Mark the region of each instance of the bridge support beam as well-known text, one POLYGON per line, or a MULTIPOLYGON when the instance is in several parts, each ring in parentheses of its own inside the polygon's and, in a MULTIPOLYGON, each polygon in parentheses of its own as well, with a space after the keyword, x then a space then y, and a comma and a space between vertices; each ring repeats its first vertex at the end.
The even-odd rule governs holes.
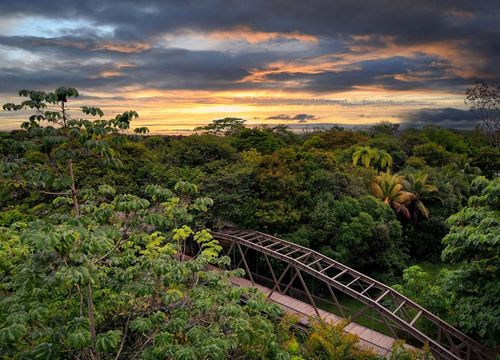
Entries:
MULTIPOLYGON (((396 338, 399 331, 404 331, 415 340, 421 343, 427 343, 435 358, 447 360, 487 360, 496 358, 496 351, 485 347, 417 304, 388 286, 317 252, 290 242, 263 233, 252 231, 237 231, 231 230, 227 232, 212 232, 214 238, 229 245, 228 255, 232 256, 233 266, 238 267, 243 264, 245 272, 254 286, 255 282, 247 257, 250 249, 258 254, 264 254, 266 262, 272 277, 273 287, 268 296, 271 297, 275 290, 284 295, 293 287, 294 281, 298 278, 311 305, 319 316, 319 311, 314 300, 315 297, 308 288, 303 276, 307 274, 326 286, 340 314, 344 316, 344 312, 335 292, 339 292, 355 300, 376 311, 396 338), (278 263, 287 264, 278 279, 271 259, 278 263), (424 329, 420 329, 422 321, 433 326, 436 331, 426 333, 424 329), (282 287, 285 276, 290 273, 290 280, 284 290, 282 287), (241 257, 236 265, 236 248, 241 257)), ((362 313, 358 313, 354 315, 353 320, 362 313)))

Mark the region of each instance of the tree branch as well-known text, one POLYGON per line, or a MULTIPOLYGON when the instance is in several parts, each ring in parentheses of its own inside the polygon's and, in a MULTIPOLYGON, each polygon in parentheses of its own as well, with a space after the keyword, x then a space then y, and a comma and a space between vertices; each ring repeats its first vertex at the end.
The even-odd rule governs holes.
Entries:
POLYGON ((126 322, 124 331, 124 335, 121 342, 119 349, 115 358, 115 360, 118 360, 121 353, 123 349, 123 348, 126 338, 128 330, 129 321, 130 321, 131 314, 129 314, 129 315, 126 322))
POLYGON ((72 193, 68 192, 51 192, 47 191, 39 190, 40 193, 50 195, 58 195, 56 196, 65 195, 69 195, 72 193))

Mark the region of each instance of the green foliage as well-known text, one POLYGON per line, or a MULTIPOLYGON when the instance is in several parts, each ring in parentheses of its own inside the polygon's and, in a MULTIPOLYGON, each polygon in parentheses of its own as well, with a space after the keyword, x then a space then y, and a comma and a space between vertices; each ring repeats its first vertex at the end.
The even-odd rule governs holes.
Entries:
POLYGON ((97 352, 107 353, 112 352, 116 350, 123 336, 122 332, 119 330, 111 330, 107 332, 99 335, 96 340, 96 348, 97 352))
POLYGON ((396 341, 393 345, 391 354, 389 358, 391 360, 430 360, 434 359, 427 345, 426 344, 422 350, 416 349, 408 349, 402 341, 396 341))
MULTIPOLYGON (((23 161, 22 157, 8 161, 2 160, 2 168, 5 175, 5 182, 8 186, 16 188, 20 187, 37 190, 41 190, 50 195, 63 196, 71 196, 75 214, 79 217, 78 190, 75 175, 75 162, 83 160, 102 160, 107 166, 111 163, 120 164, 106 137, 129 129, 131 120, 139 116, 135 111, 128 111, 117 115, 113 120, 95 120, 81 119, 70 115, 66 104, 69 98, 78 97, 78 91, 73 88, 60 87, 53 92, 23 90, 19 91, 19 96, 30 98, 18 104, 8 103, 3 106, 4 110, 15 111, 30 109, 35 112, 22 126, 33 140, 31 144, 38 153, 38 161, 23 161)), ((99 108, 84 106, 80 110, 86 115, 102 117, 103 113, 99 108)))
POLYGON ((405 256, 401 240, 401 226, 389 207, 370 196, 364 196, 358 199, 347 197, 337 200, 330 196, 326 195, 322 199, 318 199, 317 204, 310 215, 309 236, 311 246, 319 249, 326 254, 355 268, 373 275, 388 274, 396 274, 404 265, 405 256))
POLYGON ((449 295, 444 287, 449 271, 443 268, 437 275, 433 276, 426 272, 419 265, 415 265, 408 268, 403 271, 402 284, 393 286, 394 289, 413 299, 432 313, 437 314, 446 321, 454 322, 454 314, 452 308, 453 299, 449 295))
POLYGON ((435 126, 427 126, 422 129, 421 136, 424 141, 437 144, 445 148, 447 151, 459 154, 465 154, 469 151, 468 146, 466 142, 464 137, 453 130, 445 129, 435 126))
POLYGON ((445 247, 442 254, 443 259, 460 265, 459 269, 452 273, 448 287, 457 295, 456 307, 457 311, 457 319, 459 326, 468 332, 479 336, 492 346, 496 346, 500 335, 500 308, 499 304, 500 294, 500 285, 498 281, 500 274, 500 179, 488 180, 483 177, 478 177, 472 183, 472 189, 476 195, 470 197, 468 205, 459 212, 447 219, 451 228, 449 233, 443 240, 445 247))
POLYGON ((391 173, 381 173, 375 177, 371 185, 372 192, 374 196, 393 208, 396 213, 402 215, 408 219, 412 216, 407 206, 410 202, 415 200, 415 194, 405 190, 405 180, 403 176, 390 174, 391 173))
POLYGON ((421 158, 428 164, 432 166, 444 166, 456 160, 457 156, 447 151, 443 146, 431 142, 418 145, 414 146, 412 151, 413 155, 421 158))
POLYGON ((22 90, 20 104, 4 104, 5 111, 29 110, 29 117, 21 130, 0 134, 0 259, 2 285, 0 315, 3 339, 20 339, 7 344, 0 350, 28 358, 90 357, 114 358, 125 338, 120 357, 135 356, 143 344, 142 358, 198 358, 203 350, 217 357, 277 358, 302 357, 296 341, 276 332, 275 311, 253 293, 246 308, 236 300, 243 294, 230 289, 225 272, 216 276, 207 270, 208 263, 222 261, 217 257, 220 247, 203 229, 227 224, 274 233, 327 254, 380 279, 396 279, 408 261, 430 260, 441 267, 439 255, 446 245, 444 261, 454 261, 458 269, 431 276, 411 267, 397 280, 406 294, 415 298, 476 338, 489 342, 496 332, 498 288, 492 279, 498 278, 496 244, 497 210, 483 188, 472 180, 480 173, 493 180, 498 172, 498 152, 480 132, 452 131, 435 127, 401 130, 385 122, 365 131, 349 131, 339 128, 296 133, 283 126, 246 128, 243 120, 235 118, 217 119, 194 136, 145 136, 147 128, 138 128, 126 136, 137 113, 131 110, 107 120, 100 109, 90 106, 68 112, 71 101, 79 95, 76 89, 64 87, 51 92, 22 90), (229 311, 234 322, 222 322, 217 304, 229 311), (194 260, 178 266, 177 257, 200 252, 194 260), (87 312, 89 299, 93 300, 94 326, 87 312), (254 319, 253 310, 267 308, 262 318, 254 319), (452 227, 444 246, 440 241, 452 227))
POLYGON ((365 142, 369 140, 368 137, 353 131, 346 131, 334 128, 329 130, 314 134, 308 139, 304 141, 304 147, 307 149, 314 148, 327 150, 344 149, 348 148, 359 143, 365 142))
POLYGON ((408 157, 408 152, 404 147, 400 139, 396 137, 384 136, 378 136, 373 139, 369 140, 366 144, 370 147, 386 151, 390 156, 392 158, 393 164, 391 165, 391 169, 398 170, 403 167, 403 163, 404 164, 408 157))
MULTIPOLYGON (((221 248, 206 229, 196 230, 187 225, 176 227, 168 219, 184 206, 197 212, 206 211, 212 200, 201 198, 203 205, 192 206, 201 200, 185 198, 182 202, 169 202, 175 195, 158 187, 149 187, 148 192, 156 199, 154 204, 133 195, 117 195, 110 201, 102 200, 101 196, 114 196, 113 188, 103 185, 95 195, 88 191, 87 200, 81 203, 82 214, 76 223, 71 217, 42 220, 0 229, 1 236, 0 259, 7 259, 0 269, 1 286, 0 313, 0 349, 2 354, 16 358, 51 355, 55 358, 77 357, 92 354, 116 354, 125 338, 121 351, 124 357, 141 356, 145 358, 159 357, 182 358, 187 354, 197 360, 209 353, 218 359, 236 355, 263 358, 280 351, 274 333, 273 321, 277 321, 281 313, 275 306, 266 302, 263 296, 246 289, 232 288, 229 283, 230 272, 207 270, 207 264, 226 260, 217 258, 221 248), (190 237, 201 247, 199 255, 188 261, 181 262, 175 257, 190 237), (246 307, 239 303, 241 295, 249 298, 246 307), (103 218, 101 214, 104 209, 111 209, 111 213, 103 218)), ((184 194, 195 189, 185 182, 176 188, 184 194)))
POLYGON ((489 178, 492 178, 500 174, 500 149, 486 146, 478 148, 473 151, 473 158, 471 164, 480 168, 483 175, 489 178))
POLYGON ((334 325, 329 323, 313 322, 311 333, 306 340, 304 346, 303 352, 304 359, 325 360, 343 359, 350 360, 373 360, 380 359, 380 356, 369 350, 359 347, 358 338, 354 335, 343 332, 343 324, 334 325))
POLYGON ((0 213, 0 226, 9 226, 14 223, 20 221, 24 220, 26 217, 20 210, 19 208, 12 208, 14 209, 7 210, 7 209, 1 212, 0 213))
POLYGON ((450 262, 454 265, 453 270, 444 269, 432 276, 417 265, 404 270, 402 285, 394 286, 401 292, 414 299, 428 309, 491 347, 497 346, 500 331, 498 326, 500 317, 499 307, 500 289, 497 279, 500 274, 500 218, 499 205, 500 183, 498 179, 488 180, 483 177, 477 177, 472 184, 472 188, 476 195, 470 197, 468 205, 448 219, 450 230, 443 240, 445 247, 442 253, 443 260, 450 262))
POLYGON ((441 200, 436 194, 439 190, 436 186, 429 182, 429 174, 421 172, 412 173, 406 174, 402 183, 406 191, 414 195, 410 202, 409 207, 411 216, 414 223, 417 223, 420 214, 428 220, 429 218, 429 211, 423 202, 435 198, 441 200))
POLYGON ((210 134, 219 135, 225 135, 225 136, 237 134, 245 128, 245 120, 238 118, 225 118, 221 119, 213 120, 210 125, 195 128, 195 131, 203 131, 210 134))
POLYGON ((235 151, 229 144, 229 140, 227 139, 211 135, 194 135, 189 137, 172 141, 170 147, 169 155, 173 164, 185 166, 201 166, 207 162, 219 160, 231 161, 235 159, 235 151))
POLYGON ((269 154, 278 149, 284 145, 283 141, 273 133, 272 129, 262 128, 264 129, 252 128, 245 128, 234 136, 232 144, 236 150, 241 151, 246 151, 254 149, 261 153, 265 154, 269 154))
POLYGON ((389 121, 385 121, 377 124, 369 128, 369 132, 372 137, 387 136, 394 136, 397 132, 400 126, 400 124, 388 122, 389 121))
POLYGON ((353 165, 357 165, 359 161, 368 169, 370 166, 377 167, 380 169, 386 169, 392 167, 393 161, 391 155, 384 150, 380 150, 369 146, 362 147, 356 147, 356 148, 352 156, 353 165))

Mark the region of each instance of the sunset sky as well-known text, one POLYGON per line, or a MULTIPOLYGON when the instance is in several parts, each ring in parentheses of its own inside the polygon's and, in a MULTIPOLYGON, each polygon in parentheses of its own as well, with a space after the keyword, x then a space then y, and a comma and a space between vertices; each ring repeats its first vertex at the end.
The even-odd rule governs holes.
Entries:
MULTIPOLYGON (((406 126, 437 125, 456 128, 471 128, 475 120, 464 105, 464 89, 479 78, 497 84, 500 78, 500 6, 498 0, 428 0, 318 0, 296 1, 274 0, 127 1, 121 0, 52 1, 0 0, 0 103, 17 100, 13 95, 20 89, 52 90, 61 85, 79 88, 81 96, 73 107, 85 104, 100 106, 110 118, 120 111, 135 110, 141 115, 135 126, 148 126, 153 132, 164 133, 181 132, 223 117, 242 117, 250 124, 286 124, 299 127, 333 123, 360 126, 381 121, 401 122, 406 126)), ((16 129, 25 116, 0 111, 0 130, 16 129)))

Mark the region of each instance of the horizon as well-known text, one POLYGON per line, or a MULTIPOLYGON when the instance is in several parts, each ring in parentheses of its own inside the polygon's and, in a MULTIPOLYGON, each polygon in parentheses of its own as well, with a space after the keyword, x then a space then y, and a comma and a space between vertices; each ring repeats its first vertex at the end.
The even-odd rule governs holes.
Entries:
MULTIPOLYGON (((465 90, 479 80, 498 84, 500 76, 500 8, 491 0, 471 3, 467 1, 443 2, 375 1, 370 7, 361 1, 342 1, 284 2, 280 0, 230 3, 216 0, 200 2, 152 1, 147 5, 118 1, 69 2, 55 8, 47 1, 7 1, 0 3, 0 99, 2 103, 17 101, 17 90, 24 89, 52 91, 59 86, 75 86, 82 95, 70 104, 74 108, 83 105, 100 106, 108 118, 125 110, 136 110, 140 116, 134 124, 149 127, 152 133, 171 134, 186 132, 220 118, 235 117, 244 119, 249 126, 286 124, 295 127, 324 124, 361 127, 385 121, 399 123, 406 127, 421 127, 428 124, 457 129, 472 129, 478 122, 464 104, 465 90)), ((27 116, 0 111, 0 130, 15 130, 27 116)))

